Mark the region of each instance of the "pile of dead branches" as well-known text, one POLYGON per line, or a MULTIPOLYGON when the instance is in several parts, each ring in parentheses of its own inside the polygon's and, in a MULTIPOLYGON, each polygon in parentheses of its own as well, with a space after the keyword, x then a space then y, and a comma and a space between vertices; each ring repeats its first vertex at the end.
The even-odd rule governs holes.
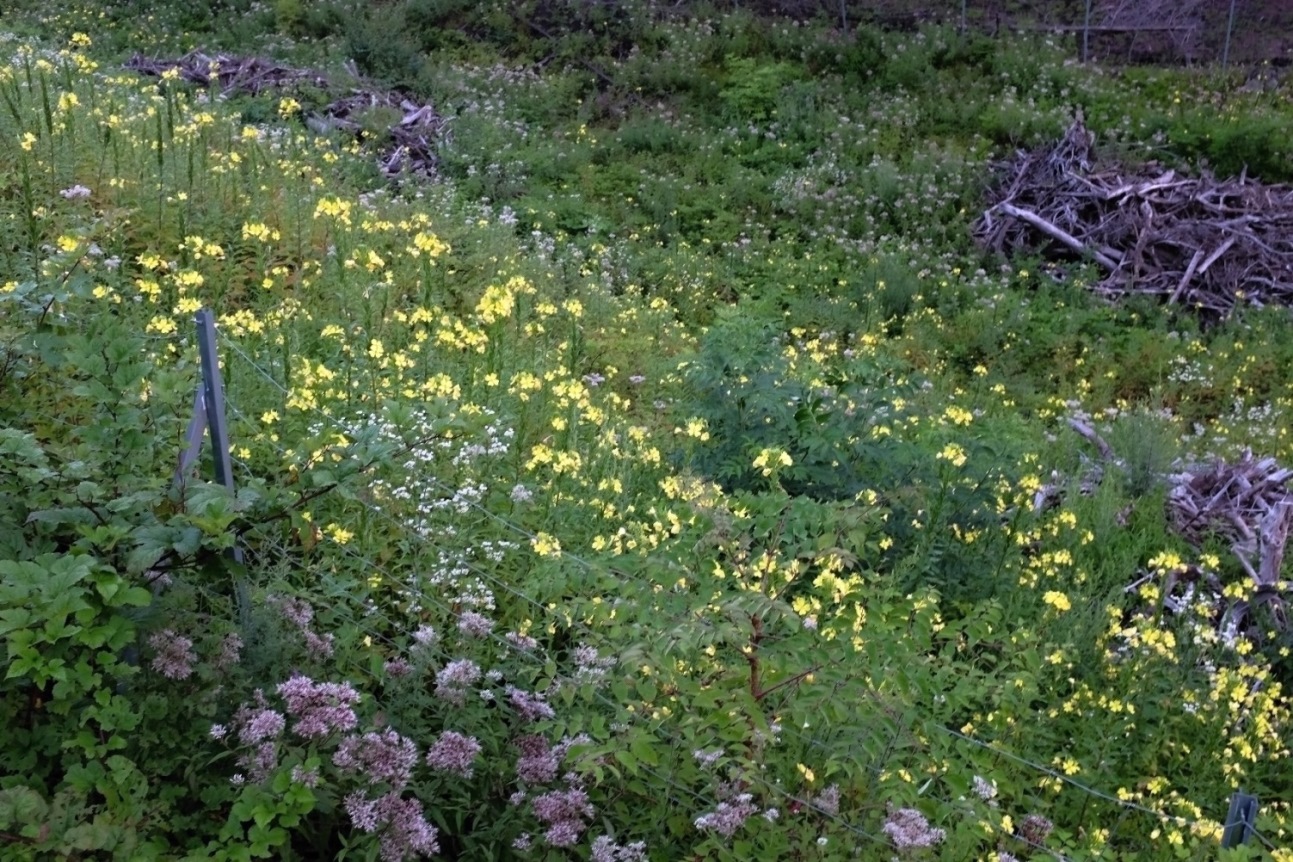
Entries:
POLYGON ((1249 452, 1233 463, 1222 461, 1193 468, 1175 476, 1167 501, 1169 519, 1174 530, 1197 546, 1209 535, 1219 535, 1229 540, 1236 556, 1257 586, 1274 586, 1279 582, 1288 532, 1293 523, 1293 493, 1288 486, 1293 470, 1279 466, 1274 458, 1255 459, 1249 452))
POLYGON ((124 68, 157 78, 174 69, 182 80, 205 88, 216 87, 223 94, 258 94, 266 90, 306 86, 325 88, 328 82, 325 78, 308 70, 285 67, 257 57, 240 57, 223 54, 209 55, 196 50, 173 60, 150 59, 137 54, 124 64, 124 68))
POLYGON ((331 102, 321 111, 307 117, 307 123, 317 131, 336 129, 359 136, 369 124, 364 121, 378 108, 398 112, 399 119, 386 126, 387 144, 378 158, 379 167, 389 179, 407 171, 434 177, 436 161, 435 144, 445 133, 446 121, 430 104, 418 103, 392 92, 355 91, 352 95, 331 102))
MULTIPOLYGON (((359 87, 332 101, 320 110, 307 112, 304 119, 310 128, 320 133, 338 130, 361 138, 364 131, 377 132, 382 139, 376 162, 385 177, 392 178, 409 173, 431 178, 436 177, 437 159, 434 145, 446 132, 447 121, 428 103, 419 103, 389 90, 359 87), (371 117, 395 115, 375 131, 371 117)), ((125 63, 127 69, 158 78, 173 70, 181 80, 207 89, 216 88, 221 95, 258 95, 267 91, 299 92, 306 87, 327 92, 335 90, 327 77, 313 71, 284 66, 256 57, 240 57, 222 54, 213 56, 195 51, 173 60, 150 59, 137 55, 125 63)))
POLYGON ((1105 272, 1094 291, 1112 300, 1140 293, 1193 307, 1209 318, 1225 317, 1239 304, 1293 306, 1293 185, 1266 185, 1243 176, 1220 181, 1208 175, 1192 178, 1151 163, 1132 172, 1116 164, 1101 166, 1097 161, 1093 139, 1079 115, 1060 142, 1050 147, 1016 154, 998 167, 998 180, 988 194, 988 207, 975 224, 975 236, 984 247, 1007 255, 1038 254, 1051 259, 1091 260, 1105 272))
POLYGON ((1289 624, 1287 600, 1288 585, 1281 577, 1285 548, 1293 518, 1293 493, 1288 486, 1293 470, 1279 466, 1274 458, 1255 459, 1249 451, 1238 460, 1197 466, 1174 476, 1166 505, 1172 528, 1198 548, 1209 535, 1228 540, 1235 557, 1253 582, 1247 598, 1232 603, 1224 598, 1214 575, 1194 569, 1170 575, 1163 595, 1170 596, 1177 584, 1204 580, 1216 604, 1213 615, 1223 636, 1244 632, 1251 638, 1263 640, 1271 629, 1285 631, 1289 624), (1266 612, 1261 625, 1252 613, 1260 608, 1266 612))

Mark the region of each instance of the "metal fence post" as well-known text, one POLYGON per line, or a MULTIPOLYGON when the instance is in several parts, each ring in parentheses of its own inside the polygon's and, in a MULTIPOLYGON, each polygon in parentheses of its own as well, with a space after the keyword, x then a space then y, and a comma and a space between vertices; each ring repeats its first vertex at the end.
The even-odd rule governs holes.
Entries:
MULTIPOLYGON (((201 380, 196 399, 194 414, 187 435, 187 450, 182 456, 177 478, 177 485, 198 455, 204 430, 209 432, 211 438, 214 479, 233 493, 235 489, 233 477, 228 429, 226 422, 224 388, 218 356, 214 314, 207 308, 198 311, 195 319, 200 360, 201 380)), ((241 628, 247 633, 250 625, 250 596, 246 580, 240 577, 235 579, 233 587, 241 628)), ((242 549, 235 544, 229 551, 230 557, 240 566, 244 561, 242 549)))
POLYGON ((1221 843, 1221 848, 1234 848, 1246 843, 1248 836, 1253 833, 1258 805, 1257 797, 1237 791, 1232 796, 1229 810, 1224 827, 1221 843))
POLYGON ((1237 0, 1231 0, 1229 8, 1227 28, 1226 33, 1223 50, 1222 67, 1224 72, 1227 69, 1231 43, 1236 14, 1237 0))

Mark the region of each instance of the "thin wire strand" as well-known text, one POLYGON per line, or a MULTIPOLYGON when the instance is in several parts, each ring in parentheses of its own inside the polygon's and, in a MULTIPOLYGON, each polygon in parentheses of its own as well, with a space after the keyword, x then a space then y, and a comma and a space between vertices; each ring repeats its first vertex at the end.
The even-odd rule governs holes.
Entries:
POLYGON ((1163 822, 1171 822, 1178 826, 1199 827, 1211 825, 1182 816, 1170 814, 1144 806, 1128 800, 1123 800, 1106 792, 1089 786, 1052 768, 1032 761, 1001 747, 998 743, 984 741, 936 723, 934 727, 942 732, 1059 780, 1091 796, 1111 803, 1124 809, 1148 814, 1163 822))

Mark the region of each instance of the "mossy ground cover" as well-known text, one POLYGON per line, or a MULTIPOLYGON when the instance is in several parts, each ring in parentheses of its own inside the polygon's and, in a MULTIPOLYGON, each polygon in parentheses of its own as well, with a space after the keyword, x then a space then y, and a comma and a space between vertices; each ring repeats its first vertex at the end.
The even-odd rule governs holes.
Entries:
POLYGON ((1218 73, 1080 67, 1046 40, 998 42, 936 29, 905 35, 725 12, 666 20, 637 5, 411 3, 388 5, 64 3, 18 7, 0 64, 0 630, 8 672, 0 688, 0 854, 8 858, 409 858, 436 849, 447 858, 1288 859, 1290 634, 1278 614, 1239 634, 1214 612, 1249 597, 1249 576, 1220 539, 1195 548, 1167 529, 1164 476, 1188 462, 1252 451, 1293 462, 1288 311, 1252 308, 1206 330, 1186 309, 1097 303, 1083 287, 1099 275, 1081 262, 988 259, 969 240, 994 157, 1061 133, 1075 104, 1115 152, 1284 180, 1293 170, 1278 130, 1290 117, 1280 93, 1243 93, 1218 73), (356 140, 310 129, 317 91, 232 98, 122 71, 131 52, 171 56, 201 45, 325 69, 344 87, 346 68, 429 99, 452 121, 439 149, 440 181, 386 182, 372 163, 384 116, 356 140), (192 317, 203 306, 217 314, 237 492, 175 471, 199 373, 192 317), (1259 833, 1243 850, 1218 848, 1229 797, 1240 786, 1260 797, 1259 833), (1121 459, 1110 465, 1067 427, 1071 417, 1093 424, 1121 459), (1167 581, 1191 571, 1205 576, 1186 600, 1167 581), (1068 483, 1056 506, 1034 506, 1040 488, 1068 483))

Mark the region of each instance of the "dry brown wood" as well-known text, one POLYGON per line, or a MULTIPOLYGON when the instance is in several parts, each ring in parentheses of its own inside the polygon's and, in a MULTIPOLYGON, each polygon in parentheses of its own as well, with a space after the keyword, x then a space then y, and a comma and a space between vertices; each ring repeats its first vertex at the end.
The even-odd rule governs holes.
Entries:
MULTIPOLYGON (((400 115, 398 120, 385 121, 386 133, 376 160, 383 174, 392 179, 407 173, 434 178, 437 174, 436 144, 447 134, 447 121, 428 103, 418 103, 393 91, 369 88, 352 88, 349 94, 335 99, 319 110, 310 112, 303 118, 311 129, 320 133, 339 131, 358 136, 375 128, 371 118, 380 110, 400 115)), ((124 64, 127 69, 160 78, 172 71, 183 81, 207 88, 217 88, 222 95, 246 94, 255 95, 269 90, 300 91, 310 89, 334 92, 338 89, 326 77, 314 71, 283 66, 258 57, 241 57, 222 54, 211 56, 197 50, 176 59, 150 59, 137 54, 124 64)))
POLYGON ((1293 186, 1261 184, 1245 174, 1223 181, 1206 174, 1194 178, 1150 162, 1132 171, 1115 163, 1099 164, 1092 135, 1078 116, 1060 141, 1049 147, 1019 152, 998 166, 999 178, 988 193, 987 207, 975 225, 975 235, 984 247, 1007 255, 1022 254, 1093 260, 1105 271, 1091 290, 1111 300, 1142 293, 1195 309, 1208 319, 1228 315, 1238 306, 1293 305, 1293 186))

